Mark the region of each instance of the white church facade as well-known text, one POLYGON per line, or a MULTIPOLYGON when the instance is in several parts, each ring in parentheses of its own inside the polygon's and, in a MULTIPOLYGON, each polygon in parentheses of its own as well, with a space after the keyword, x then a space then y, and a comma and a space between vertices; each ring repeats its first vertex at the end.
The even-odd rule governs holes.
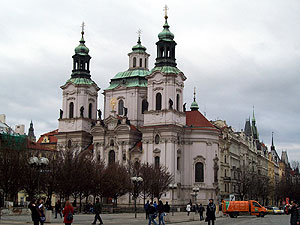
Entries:
MULTIPOLYGON (((175 49, 177 44, 174 40, 174 36, 169 29, 167 14, 164 22, 163 31, 159 33, 157 44, 157 55, 154 67, 149 69, 149 55, 139 39, 129 55, 129 66, 128 70, 116 74, 111 80, 109 85, 103 92, 104 97, 103 114, 98 108, 97 103, 99 88, 91 78, 89 65, 90 59, 89 50, 85 45, 84 32, 73 57, 73 68, 71 77, 61 88, 63 92, 62 108, 59 121, 58 141, 57 146, 59 151, 69 146, 83 151, 93 144, 93 153, 95 158, 103 161, 107 164, 114 162, 125 165, 131 162, 147 163, 165 166, 173 176, 177 187, 174 193, 175 204, 186 204, 191 198, 192 188, 200 188, 197 197, 197 202, 206 204, 208 199, 212 198, 216 200, 218 195, 219 145, 219 130, 204 117, 200 111, 194 95, 194 101, 188 111, 183 101, 184 85, 188 76, 178 69, 175 57, 175 49)), ((171 200, 171 194, 167 193, 162 197, 171 200)))

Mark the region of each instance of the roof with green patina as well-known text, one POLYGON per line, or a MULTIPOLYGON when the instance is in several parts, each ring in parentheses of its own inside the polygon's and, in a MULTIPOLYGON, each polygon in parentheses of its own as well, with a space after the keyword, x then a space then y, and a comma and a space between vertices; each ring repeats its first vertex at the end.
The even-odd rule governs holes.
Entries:
POLYGON ((110 85, 109 87, 104 90, 111 90, 121 86, 126 87, 147 87, 147 80, 143 77, 126 77, 128 78, 124 79, 111 80, 110 85))
POLYGON ((143 77, 147 76, 150 72, 148 70, 142 69, 137 69, 133 70, 129 70, 122 72, 117 73, 111 80, 121 79, 133 77, 143 77))
POLYGON ((170 66, 157 66, 159 67, 155 67, 151 70, 150 74, 151 73, 158 71, 159 71, 165 74, 178 74, 183 72, 181 71, 176 67, 170 66))
POLYGON ((68 83, 72 83, 78 85, 91 85, 95 84, 96 86, 96 84, 93 80, 85 78, 71 78, 67 80, 66 83, 66 84, 68 83))

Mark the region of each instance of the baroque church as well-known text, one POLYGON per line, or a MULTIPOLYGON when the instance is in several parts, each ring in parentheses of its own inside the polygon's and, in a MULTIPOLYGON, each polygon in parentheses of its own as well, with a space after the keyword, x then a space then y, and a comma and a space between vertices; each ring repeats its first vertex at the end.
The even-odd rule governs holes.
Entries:
MULTIPOLYGON (((156 43, 157 53, 155 65, 149 65, 149 55, 142 43, 139 35, 137 43, 129 54, 129 67, 126 71, 117 73, 103 91, 104 98, 103 113, 97 107, 99 87, 91 78, 89 65, 91 57, 85 43, 83 29, 79 46, 75 48, 75 53, 73 57, 73 68, 71 76, 61 88, 63 93, 62 106, 60 113, 57 149, 62 150, 69 148, 76 149, 80 151, 92 148, 95 159, 102 160, 107 164, 115 162, 125 165, 137 162, 165 166, 173 176, 173 181, 177 186, 174 195, 174 204, 186 204, 192 197, 193 187, 200 191, 196 197, 198 203, 207 203, 207 199, 211 198, 216 199, 218 188, 218 144, 219 130, 213 125, 201 114, 194 94, 194 100, 190 107, 190 110, 186 109, 186 105, 183 101, 184 85, 188 77, 177 67, 175 50, 177 44, 174 39, 174 35, 170 30, 167 13, 165 15, 163 29, 158 35, 158 39, 156 43)), ((167 200, 171 200, 171 193, 169 192, 162 197, 167 200)))

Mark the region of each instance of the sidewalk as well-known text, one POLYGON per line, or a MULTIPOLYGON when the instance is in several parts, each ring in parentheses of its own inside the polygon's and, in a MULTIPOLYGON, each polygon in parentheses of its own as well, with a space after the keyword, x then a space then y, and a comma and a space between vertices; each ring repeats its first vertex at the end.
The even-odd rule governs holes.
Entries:
MULTIPOLYGON (((136 220, 133 213, 123 213, 121 214, 105 214, 101 215, 103 220, 104 224, 123 225, 129 225, 133 224, 138 225, 148 224, 148 221, 146 221, 144 213, 138 213, 136 220)), ((175 212, 173 217, 170 212, 169 214, 170 222, 166 222, 166 224, 174 224, 188 222, 196 220, 201 224, 205 222, 200 220, 199 214, 191 213, 189 217, 185 212, 175 212)), ((1 225, 24 224, 22 225, 28 224, 32 224, 31 220, 31 216, 27 215, 21 215, 19 216, 2 216, 0 223, 1 225)), ((89 225, 93 222, 94 215, 90 214, 79 214, 74 216, 74 220, 72 224, 89 225)), ((63 224, 61 219, 54 219, 54 215, 52 215, 51 224, 54 225, 59 225, 63 224)))

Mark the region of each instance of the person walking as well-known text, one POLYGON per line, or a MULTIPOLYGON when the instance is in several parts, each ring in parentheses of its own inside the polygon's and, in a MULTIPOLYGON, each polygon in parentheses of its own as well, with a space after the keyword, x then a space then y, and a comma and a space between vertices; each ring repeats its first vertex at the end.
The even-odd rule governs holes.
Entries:
POLYGON ((216 207, 214 203, 213 204, 213 199, 211 199, 210 198, 209 203, 207 206, 206 214, 207 218, 206 216, 206 220, 208 223, 208 225, 210 225, 210 220, 212 223, 212 225, 216 224, 214 222, 216 219, 215 213, 216 209, 216 207))
POLYGON ((34 225, 39 225, 40 220, 40 216, 38 208, 36 204, 36 200, 34 199, 33 198, 28 207, 31 211, 31 217, 34 225))
POLYGON ((72 206, 69 201, 68 199, 65 204, 65 206, 63 210, 64 221, 65 225, 71 225, 73 221, 74 208, 72 206))
POLYGON ((164 206, 164 211, 165 213, 169 213, 170 211, 170 204, 169 206, 168 202, 167 200, 164 206))
POLYGON ((99 220, 100 224, 103 224, 102 218, 101 218, 100 214, 102 211, 102 205, 99 200, 99 198, 96 198, 96 203, 94 205, 94 211, 95 215, 94 222, 91 224, 96 224, 97 220, 99 220))
POLYGON ((149 220, 148 225, 151 225, 152 221, 155 225, 158 225, 155 220, 155 219, 157 216, 157 211, 153 204, 153 202, 150 202, 149 209, 149 220))
POLYGON ((40 218, 40 224, 43 225, 46 220, 45 214, 45 210, 44 203, 42 199, 39 199, 38 204, 38 210, 40 218))
POLYGON ((144 208, 146 215, 146 221, 149 217, 149 213, 148 210, 150 205, 149 202, 149 201, 148 199, 144 206, 144 208))
POLYGON ((292 205, 290 207, 288 211, 289 214, 291 214, 290 221, 290 225, 296 225, 300 224, 300 210, 297 206, 297 205, 295 201, 292 201, 292 205))
POLYGON ((57 214, 59 214, 62 219, 62 208, 60 200, 56 200, 58 201, 55 203, 55 220, 57 218, 57 214))
POLYGON ((157 209, 159 216, 159 225, 163 224, 164 225, 165 225, 164 218, 165 214, 164 209, 164 205, 160 199, 157 207, 157 209))
POLYGON ((188 217, 190 215, 191 209, 191 204, 189 202, 186 207, 187 215, 188 217))
POLYGON ((200 220, 201 222, 204 218, 203 217, 203 213, 205 210, 205 209, 202 204, 200 204, 198 210, 198 211, 200 215, 200 220))

